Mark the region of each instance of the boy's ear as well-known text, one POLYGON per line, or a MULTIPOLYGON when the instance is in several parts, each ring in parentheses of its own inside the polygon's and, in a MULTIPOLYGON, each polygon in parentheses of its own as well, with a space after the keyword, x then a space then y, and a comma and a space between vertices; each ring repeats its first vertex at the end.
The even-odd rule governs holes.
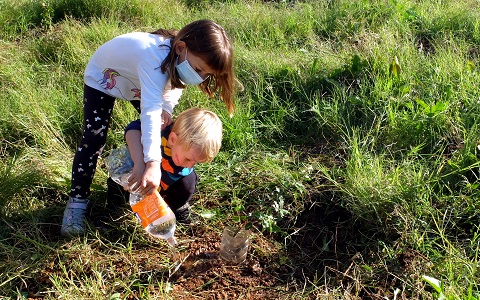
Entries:
POLYGON ((180 55, 186 48, 186 44, 185 42, 180 40, 176 44, 176 48, 175 50, 177 55, 180 55))
POLYGON ((170 132, 168 139, 172 145, 176 143, 178 138, 177 134, 174 132, 170 132))

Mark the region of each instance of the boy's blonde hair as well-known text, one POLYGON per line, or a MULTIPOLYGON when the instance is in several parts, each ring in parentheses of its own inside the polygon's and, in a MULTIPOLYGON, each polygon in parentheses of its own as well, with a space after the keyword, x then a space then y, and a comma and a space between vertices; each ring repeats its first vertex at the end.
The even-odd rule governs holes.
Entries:
POLYGON ((220 150, 222 138, 222 122, 216 114, 207 110, 199 108, 191 108, 181 112, 175 120, 171 130, 173 132, 177 135, 178 139, 177 141, 186 149, 193 149, 197 151, 203 162, 211 162, 220 150))

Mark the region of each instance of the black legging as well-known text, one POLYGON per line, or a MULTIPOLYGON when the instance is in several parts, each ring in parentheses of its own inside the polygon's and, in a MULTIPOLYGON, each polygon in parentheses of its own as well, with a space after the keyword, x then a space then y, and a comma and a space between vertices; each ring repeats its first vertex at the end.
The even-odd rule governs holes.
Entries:
POLYGON ((98 158, 102 152, 106 141, 112 113, 115 101, 115 98, 84 84, 84 91, 83 128, 82 137, 75 154, 72 167, 72 180, 69 196, 84 199, 88 198, 90 194, 90 188, 96 169, 98 158))

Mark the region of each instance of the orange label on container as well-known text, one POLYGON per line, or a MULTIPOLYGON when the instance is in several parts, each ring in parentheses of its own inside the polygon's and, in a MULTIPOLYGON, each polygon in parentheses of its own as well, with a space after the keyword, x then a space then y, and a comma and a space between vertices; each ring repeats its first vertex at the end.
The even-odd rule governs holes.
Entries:
POLYGON ((146 196, 140 201, 132 206, 133 211, 137 217, 141 222, 143 228, 145 228, 157 219, 168 214, 168 206, 164 200, 161 197, 157 190, 151 194, 146 196))

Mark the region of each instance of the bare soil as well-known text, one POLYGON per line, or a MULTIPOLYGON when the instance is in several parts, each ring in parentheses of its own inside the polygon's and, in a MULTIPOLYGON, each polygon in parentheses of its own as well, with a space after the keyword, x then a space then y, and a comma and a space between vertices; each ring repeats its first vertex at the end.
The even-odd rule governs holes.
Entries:
MULTIPOLYGON (((225 262, 219 256, 221 230, 212 230, 206 222, 186 227, 180 226, 176 234, 179 244, 172 253, 166 245, 152 248, 147 243, 134 246, 134 254, 127 257, 111 255, 107 246, 100 243, 88 244, 92 249, 83 253, 73 252, 70 257, 55 256, 50 262, 45 262, 42 269, 25 281, 19 289, 27 292, 31 300, 43 299, 47 290, 56 290, 51 281, 52 276, 65 277, 65 272, 60 265, 67 265, 71 272, 76 272, 74 261, 84 260, 95 261, 97 265, 102 263, 109 272, 104 279, 109 285, 114 278, 136 278, 141 283, 149 283, 152 276, 170 284, 168 294, 173 299, 336 299, 342 299, 393 299, 393 286, 406 285, 403 278, 417 276, 428 260, 417 252, 408 249, 400 250, 390 258, 378 257, 376 242, 380 237, 370 236, 354 223, 347 212, 334 205, 327 207, 312 205, 296 218, 295 222, 289 222, 287 235, 271 235, 253 231, 247 258, 242 264, 234 265, 225 262), (365 239, 372 239, 372 249, 366 248, 365 239), (365 268, 371 268, 371 272, 365 272, 365 268), (165 263, 166 257, 171 263, 165 263)), ((49 240, 59 239, 59 222, 41 227, 44 237, 49 240)), ((116 240, 123 245, 129 243, 125 231, 111 231, 115 236, 109 235, 101 236, 109 241, 116 240)), ((119 286, 120 299, 141 299, 141 292, 132 287, 128 293, 119 286)), ((77 271, 89 276, 94 276, 94 267, 86 264, 77 271)), ((156 285, 149 287, 153 293, 161 287, 156 285)))

